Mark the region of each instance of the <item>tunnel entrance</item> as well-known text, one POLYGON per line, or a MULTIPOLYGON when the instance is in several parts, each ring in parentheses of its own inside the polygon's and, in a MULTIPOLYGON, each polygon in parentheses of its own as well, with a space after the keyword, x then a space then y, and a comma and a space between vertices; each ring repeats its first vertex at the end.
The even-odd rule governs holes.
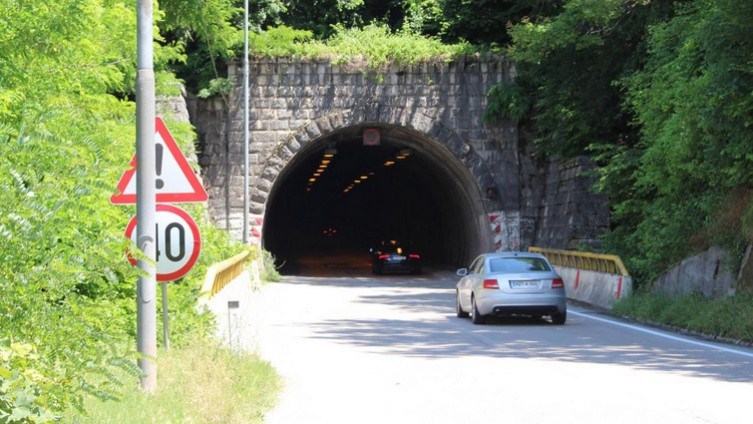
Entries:
POLYGON ((352 252, 368 257, 369 249, 381 240, 399 240, 413 245, 425 263, 452 266, 466 266, 477 253, 488 248, 488 228, 484 209, 475 180, 464 164, 440 143, 414 131, 396 126, 354 126, 332 132, 300 149, 277 177, 267 201, 262 246, 273 254, 285 274, 299 274, 298 259, 305 256, 352 252))

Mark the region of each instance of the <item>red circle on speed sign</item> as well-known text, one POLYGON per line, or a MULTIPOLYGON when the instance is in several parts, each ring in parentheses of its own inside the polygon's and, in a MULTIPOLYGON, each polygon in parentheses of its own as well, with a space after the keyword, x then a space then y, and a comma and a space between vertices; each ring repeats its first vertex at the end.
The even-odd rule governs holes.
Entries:
MULTIPOLYGON (((176 206, 165 204, 157 204, 155 220, 156 250, 157 261, 156 279, 161 282, 172 281, 182 277, 194 266, 199 256, 201 248, 201 240, 198 226, 191 216, 184 210, 176 206)), ((133 215, 126 228, 125 235, 137 244, 137 216, 133 215)), ((136 259, 127 252, 128 260, 132 265, 136 265, 136 259)))

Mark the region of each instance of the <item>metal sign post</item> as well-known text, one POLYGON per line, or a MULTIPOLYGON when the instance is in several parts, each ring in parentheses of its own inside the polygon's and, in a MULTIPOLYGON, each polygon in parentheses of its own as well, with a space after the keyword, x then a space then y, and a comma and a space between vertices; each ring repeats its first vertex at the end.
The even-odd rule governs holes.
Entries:
POLYGON ((166 350, 170 350, 169 329, 168 301, 167 282, 161 282, 162 290, 162 305, 163 325, 163 329, 164 345, 166 350))
POLYGON ((157 367, 156 362, 157 352, 156 329, 156 257, 155 223, 156 209, 155 162, 156 155, 154 142, 155 126, 155 82, 153 66, 153 9, 152 0, 138 0, 137 9, 137 33, 138 65, 136 85, 136 127, 137 178, 137 215, 138 219, 137 246, 145 256, 137 262, 142 272, 137 282, 137 346, 139 354, 138 364, 142 371, 141 386, 145 392, 154 392, 157 388, 157 367))
POLYGON ((249 231, 249 50, 249 5, 248 0, 244 0, 245 15, 244 24, 244 63, 243 72, 244 108, 244 166, 243 170, 244 176, 244 197, 243 232, 242 240, 244 244, 248 245, 249 231))
POLYGON ((231 347, 233 349, 237 351, 239 348, 239 331, 234 332, 233 329, 238 330, 238 319, 239 301, 228 301, 228 343, 231 347))

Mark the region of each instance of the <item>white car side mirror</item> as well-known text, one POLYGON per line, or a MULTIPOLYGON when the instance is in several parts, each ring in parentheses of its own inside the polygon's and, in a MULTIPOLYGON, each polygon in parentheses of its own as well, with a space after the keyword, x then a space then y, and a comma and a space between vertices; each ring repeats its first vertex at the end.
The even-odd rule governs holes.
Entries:
POLYGON ((461 268, 457 270, 456 274, 459 276, 463 277, 467 275, 468 273, 468 272, 467 268, 461 268))

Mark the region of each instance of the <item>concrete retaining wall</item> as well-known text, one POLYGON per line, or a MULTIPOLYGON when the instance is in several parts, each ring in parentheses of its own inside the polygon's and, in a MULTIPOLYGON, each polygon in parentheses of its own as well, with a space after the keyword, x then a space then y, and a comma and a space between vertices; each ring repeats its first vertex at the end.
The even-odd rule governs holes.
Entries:
POLYGON ((567 297, 590 305, 605 309, 611 309, 616 301, 632 293, 632 277, 615 274, 558 266, 553 266, 564 280, 566 289, 567 297))
POLYGON ((653 291, 664 293, 672 297, 687 295, 693 293, 700 293, 709 298, 724 298, 735 293, 734 285, 738 271, 729 269, 727 255, 722 249, 712 248, 705 252, 686 259, 660 276, 652 285, 653 291))

